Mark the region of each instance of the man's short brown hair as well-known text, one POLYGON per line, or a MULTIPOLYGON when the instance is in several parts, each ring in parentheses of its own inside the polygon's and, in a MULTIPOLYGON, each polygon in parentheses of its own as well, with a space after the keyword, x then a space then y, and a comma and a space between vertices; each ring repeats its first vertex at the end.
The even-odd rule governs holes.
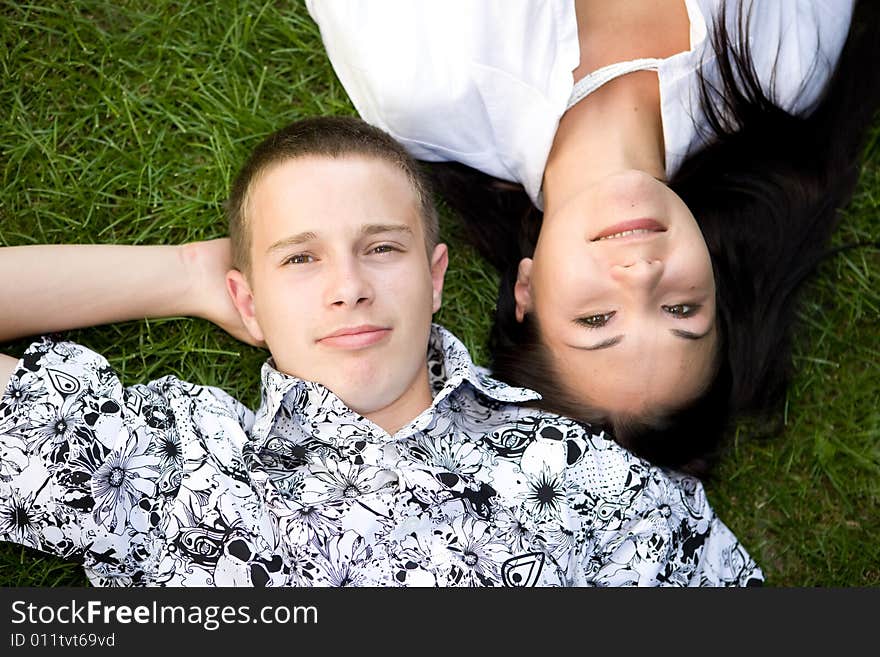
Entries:
POLYGON ((314 117, 294 122, 272 134, 256 147, 236 177, 226 206, 234 267, 247 275, 250 270, 251 231, 246 210, 249 194, 255 180, 272 165, 289 160, 307 156, 335 158, 356 155, 376 158, 396 166, 407 176, 418 198, 420 214, 422 215, 428 258, 439 239, 438 217, 428 181, 416 162, 396 140, 383 131, 353 117, 314 117))

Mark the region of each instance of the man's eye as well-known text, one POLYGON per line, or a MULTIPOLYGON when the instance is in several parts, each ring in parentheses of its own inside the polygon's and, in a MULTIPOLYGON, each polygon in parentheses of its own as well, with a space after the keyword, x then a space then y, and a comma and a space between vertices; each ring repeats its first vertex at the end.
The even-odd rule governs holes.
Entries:
POLYGON ((305 264, 310 263, 314 261, 314 257, 309 254, 299 254, 288 257, 284 262, 284 264, 305 264))
POLYGON ((678 304, 674 305, 665 305, 661 307, 665 312, 678 318, 685 318, 690 317, 697 313, 701 306, 697 304, 678 304))
POLYGON ((608 322, 616 313, 616 311, 612 311, 612 312, 581 317, 577 318, 576 322, 580 325, 589 328, 600 328, 605 326, 608 322))
POLYGON ((370 253, 380 254, 392 252, 401 250, 396 247, 390 244, 380 244, 370 249, 370 253))

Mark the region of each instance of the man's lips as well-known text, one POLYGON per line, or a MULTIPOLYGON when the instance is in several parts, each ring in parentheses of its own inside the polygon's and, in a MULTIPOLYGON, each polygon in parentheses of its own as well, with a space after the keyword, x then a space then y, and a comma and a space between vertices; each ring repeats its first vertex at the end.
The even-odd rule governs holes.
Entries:
POLYGON ((602 240, 613 239, 624 239, 635 236, 642 236, 652 233, 664 232, 668 229, 657 221, 653 219, 644 218, 621 222, 603 229, 599 234, 592 238, 593 242, 602 240))
POLYGON ((359 349, 374 345, 387 337, 391 332, 390 328, 368 325, 362 325, 362 326, 350 327, 340 329, 319 339, 317 342, 322 345, 336 348, 347 349, 359 349))

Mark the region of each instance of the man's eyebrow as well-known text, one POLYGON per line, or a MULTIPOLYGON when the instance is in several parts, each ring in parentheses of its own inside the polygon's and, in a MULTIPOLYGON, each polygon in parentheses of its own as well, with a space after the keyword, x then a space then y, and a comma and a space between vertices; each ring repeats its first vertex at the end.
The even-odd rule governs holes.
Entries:
POLYGON ((269 253, 286 248, 299 245, 317 239, 317 235, 313 232, 307 231, 284 238, 274 243, 267 249, 267 253, 269 253))
POLYGON ((710 334, 713 328, 711 325, 705 332, 700 334, 684 330, 678 329, 670 329, 670 332, 678 337, 689 340, 699 340, 704 338, 710 334))
MULTIPOLYGON (((318 239, 318 235, 312 231, 306 231, 279 240, 270 246, 267 250, 268 253, 303 244, 318 239)), ((373 235, 392 232, 401 232, 409 234, 413 234, 413 230, 406 224, 367 224, 362 227, 361 231, 363 235, 373 235)))
POLYGON ((624 336, 621 334, 600 342, 594 345, 589 346, 577 347, 578 349, 591 351, 596 350, 606 349, 615 346, 623 340, 624 336))
POLYGON ((372 235, 390 232, 403 232, 411 234, 413 233, 412 229, 406 224, 371 224, 363 226, 362 231, 363 235, 372 235))

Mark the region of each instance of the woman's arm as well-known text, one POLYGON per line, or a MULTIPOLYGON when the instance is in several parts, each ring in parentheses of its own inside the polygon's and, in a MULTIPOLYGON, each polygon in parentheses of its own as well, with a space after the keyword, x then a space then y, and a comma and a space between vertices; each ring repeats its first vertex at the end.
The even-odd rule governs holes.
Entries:
POLYGON ((69 245, 45 245, 0 248, 0 342, 20 337, 126 320, 175 316, 194 316, 210 320, 237 338, 252 343, 232 304, 225 287, 225 275, 231 264, 229 239, 219 239, 176 246, 69 245))

